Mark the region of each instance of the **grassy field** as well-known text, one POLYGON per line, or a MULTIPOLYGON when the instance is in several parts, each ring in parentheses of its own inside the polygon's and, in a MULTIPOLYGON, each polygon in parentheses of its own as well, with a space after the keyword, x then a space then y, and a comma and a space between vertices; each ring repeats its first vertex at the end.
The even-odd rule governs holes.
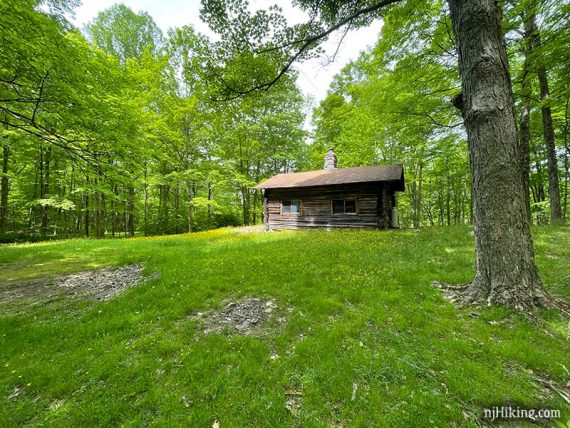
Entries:
MULTIPOLYGON (((368 231, 237 233, 229 229, 186 235, 126 240, 81 240, 0 246, 0 291, 23 287, 43 279, 82 270, 142 262, 148 275, 159 271, 161 276, 134 287, 107 303, 68 298, 40 304, 4 300, 0 307, 0 427, 29 425, 50 426, 184 426, 211 427, 216 419, 222 427, 476 426, 489 423, 482 418, 482 408, 511 404, 516 407, 562 409, 560 424, 570 420, 570 409, 555 391, 537 382, 535 376, 553 380, 562 389, 570 379, 570 324, 553 312, 544 312, 545 324, 540 327, 502 308, 455 308, 430 284, 435 280, 450 283, 467 283, 474 274, 474 241, 468 227, 380 232, 368 231), (241 335, 231 330, 205 335, 200 321, 191 315, 221 308, 227 301, 255 297, 275 300, 277 308, 260 335, 241 335)), ((538 264, 544 282, 552 293, 569 297, 570 228, 535 228, 534 233, 538 264)))

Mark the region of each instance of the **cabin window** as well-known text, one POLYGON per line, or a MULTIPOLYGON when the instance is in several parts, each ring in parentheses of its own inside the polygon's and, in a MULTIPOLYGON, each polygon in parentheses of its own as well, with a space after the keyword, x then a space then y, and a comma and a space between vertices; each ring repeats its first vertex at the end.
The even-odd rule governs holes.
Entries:
POLYGON ((332 201, 332 211, 333 215, 348 214, 357 214, 357 204, 355 199, 337 199, 332 201))
POLYGON ((301 212, 301 201, 299 200, 283 200, 282 203, 282 214, 300 214, 301 212))

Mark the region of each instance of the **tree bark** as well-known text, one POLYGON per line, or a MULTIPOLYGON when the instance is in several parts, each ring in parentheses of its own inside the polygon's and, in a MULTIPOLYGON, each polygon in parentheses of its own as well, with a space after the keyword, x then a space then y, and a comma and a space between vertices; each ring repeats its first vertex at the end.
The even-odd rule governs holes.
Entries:
POLYGON ((463 296, 467 302, 497 304, 521 310, 528 310, 549 304, 551 300, 543 288, 535 263, 529 222, 526 207, 520 150, 517 135, 512 88, 501 26, 501 16, 495 0, 449 0, 450 12, 458 47, 459 65, 462 82, 462 95, 454 100, 454 104, 461 109, 468 136, 474 199, 477 264, 475 277, 463 296))
POLYGON ((549 89, 547 72, 541 57, 540 49, 541 45, 540 34, 537 27, 535 13, 532 7, 531 7, 525 18, 524 24, 525 28, 525 37, 528 37, 530 43, 531 53, 537 54, 536 59, 536 72, 538 77, 541 97, 541 107, 544 137, 547 155, 549 194, 551 217, 551 223, 562 223, 562 213, 560 199, 560 192, 554 130, 552 120, 552 115, 549 103, 549 89))

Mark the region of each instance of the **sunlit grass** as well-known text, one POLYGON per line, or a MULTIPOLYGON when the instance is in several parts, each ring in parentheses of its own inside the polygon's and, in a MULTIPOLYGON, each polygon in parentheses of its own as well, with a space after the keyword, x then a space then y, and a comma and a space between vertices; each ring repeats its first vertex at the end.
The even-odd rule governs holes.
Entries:
MULTIPOLYGON (((211 426, 216 419, 223 426, 477 426, 465 413, 481 417, 481 408, 510 403, 524 407, 563 409, 565 421, 570 414, 558 395, 540 388, 529 370, 564 384, 570 379, 569 324, 553 312, 545 312, 546 325, 539 327, 501 308, 473 308, 459 310, 444 300, 430 282, 468 283, 474 273, 473 238, 466 227, 381 232, 367 231, 322 231, 243 234, 229 228, 189 235, 115 240, 76 240, 0 247, 0 290, 23 281, 100 267, 143 262, 147 273, 160 272, 160 277, 145 283, 108 302, 67 301, 30 308, 17 315, 8 315, 7 307, 0 307, 0 358, 0 425, 91 426, 211 426), (204 335, 189 314, 218 308, 227 300, 250 297, 274 298, 287 322, 261 337, 204 335), (301 412, 296 417, 286 410, 287 390, 300 392, 301 412)), ((544 282, 554 293, 568 297, 569 287, 563 285, 570 263, 570 234, 567 228, 539 228, 534 231, 537 259, 544 282)))

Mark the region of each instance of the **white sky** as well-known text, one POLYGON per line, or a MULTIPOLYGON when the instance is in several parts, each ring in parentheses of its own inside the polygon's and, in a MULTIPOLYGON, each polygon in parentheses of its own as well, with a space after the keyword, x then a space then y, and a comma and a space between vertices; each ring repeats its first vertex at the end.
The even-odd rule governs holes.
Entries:
MULTIPOLYGON (((325 55, 302 63, 298 63, 294 66, 299 72, 298 84, 305 95, 312 96, 317 103, 324 98, 334 75, 351 60, 356 59, 361 51, 372 45, 376 42, 382 25, 380 21, 375 21, 370 27, 350 31, 346 36, 333 63, 326 65, 335 52, 342 33, 333 34, 323 46, 325 50, 325 55)), ((83 0, 83 4, 76 10, 75 25, 81 28, 95 17, 99 11, 106 9, 116 3, 123 3, 136 12, 145 11, 149 13, 164 33, 170 28, 191 25, 198 31, 209 36, 213 35, 206 24, 199 20, 200 0, 83 0)), ((265 9, 274 4, 281 6, 290 24, 305 22, 307 18, 302 11, 291 6, 289 0, 250 0, 252 9, 265 9)))

